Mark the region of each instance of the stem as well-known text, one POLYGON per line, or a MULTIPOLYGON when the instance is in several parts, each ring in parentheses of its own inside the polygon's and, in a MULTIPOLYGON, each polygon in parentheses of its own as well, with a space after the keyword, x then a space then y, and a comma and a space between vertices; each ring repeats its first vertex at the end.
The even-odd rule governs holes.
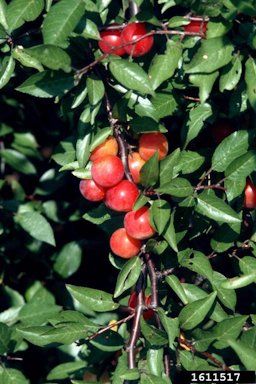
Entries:
POLYGON ((92 340, 98 336, 104 333, 114 327, 120 324, 122 324, 128 321, 134 317, 135 315, 135 313, 132 313, 126 317, 117 321, 116 322, 109 325, 101 329, 93 334, 87 338, 88 341, 92 340))
POLYGON ((132 369, 136 367, 135 354, 135 348, 140 332, 140 318, 142 314, 144 306, 143 301, 143 291, 141 290, 138 295, 138 299, 136 309, 135 307, 135 311, 134 318, 132 328, 131 335, 127 345, 126 349, 128 353, 128 365, 129 369, 132 369))
POLYGON ((145 253, 144 256, 145 261, 147 266, 150 278, 152 289, 152 294, 151 307, 154 309, 158 307, 159 306, 158 289, 158 279, 157 274, 155 268, 155 266, 150 254, 149 253, 145 253))

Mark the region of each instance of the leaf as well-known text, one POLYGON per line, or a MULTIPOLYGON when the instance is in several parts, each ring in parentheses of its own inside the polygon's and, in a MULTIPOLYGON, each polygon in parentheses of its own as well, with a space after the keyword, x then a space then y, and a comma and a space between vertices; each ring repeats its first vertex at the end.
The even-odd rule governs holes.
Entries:
POLYGON ((184 150, 180 152, 180 154, 178 162, 174 167, 174 174, 175 174, 181 171, 183 175, 184 174, 190 174, 194 172, 199 169, 204 162, 205 158, 203 156, 196 152, 188 150, 184 150))
POLYGON ((172 94, 163 92, 158 92, 151 98, 152 106, 154 107, 153 114, 157 120, 167 116, 171 116, 176 110, 179 107, 175 98, 172 94))
POLYGON ((185 69, 187 73, 211 73, 224 66, 228 64, 232 59, 232 55, 234 47, 227 38, 220 37, 216 37, 211 39, 202 41, 201 45, 196 53, 193 57, 189 64, 185 65, 185 69))
POLYGON ((239 277, 236 277, 228 279, 221 284, 221 287, 227 289, 235 289, 242 288, 251 284, 252 283, 256 283, 256 270, 255 272, 248 274, 243 275, 239 277))
POLYGON ((159 168, 158 151, 153 155, 152 155, 150 159, 143 165, 140 171, 140 176, 141 184, 145 187, 150 187, 155 185, 158 180, 159 176, 159 168))
POLYGON ((17 46, 12 50, 12 54, 13 58, 20 62, 23 66, 28 67, 34 68, 38 70, 40 72, 42 72, 44 69, 40 62, 40 61, 33 57, 27 52, 25 51, 23 47, 17 46))
POLYGON ((11 330, 6 324, 2 323, 0 323, 0 354, 3 355, 4 355, 9 352, 9 347, 11 336, 11 330))
POLYGON ((0 373, 0 383, 3 384, 29 384, 29 382, 20 370, 15 369, 11 368, 3 368, 3 369, 0 373))
POLYGON ((49 380, 59 380, 69 378, 71 374, 86 367, 86 362, 84 361, 72 361, 74 362, 69 362, 60 364, 54 367, 48 374, 46 379, 49 380))
POLYGON ((128 370, 120 375, 120 378, 123 380, 138 380, 140 376, 139 370, 136 368, 132 368, 128 370))
POLYGON ((92 142, 90 146, 90 152, 92 152, 95 148, 101 144, 111 135, 112 135, 113 131, 112 127, 104 127, 106 128, 101 128, 96 134, 93 138, 92 142))
POLYGON ((249 57, 246 62, 245 65, 245 81, 247 89, 247 93, 249 101, 255 112, 256 108, 256 64, 255 60, 251 57, 249 57))
POLYGON ((157 312, 161 321, 161 323, 168 336, 169 346, 172 350, 176 350, 175 341, 176 337, 178 337, 180 332, 179 327, 179 321, 177 317, 175 318, 168 317, 163 309, 164 308, 159 308, 158 307, 157 312))
POLYGON ((43 32, 43 39, 45 44, 51 44, 59 46, 65 46, 67 39, 78 23, 81 17, 83 16, 85 7, 83 0, 76 0, 72 1, 68 0, 61 0, 52 6, 46 16, 43 25, 42 34, 43 32))
POLYGON ((159 174, 160 181, 160 185, 164 184, 168 182, 177 176, 177 166, 179 169, 179 165, 180 159, 180 150, 181 149, 177 148, 170 154, 165 157, 160 163, 160 176, 159 174))
POLYGON ((0 150, 0 157, 2 157, 5 161, 8 164, 14 169, 18 171, 27 175, 32 175, 36 174, 36 169, 35 167, 24 155, 17 151, 12 149, 2 149, 4 150, 0 150))
POLYGON ((8 56, 10 57, 6 57, 3 59, 0 71, 0 89, 4 87, 9 81, 14 71, 15 67, 15 61, 12 56, 8 56))
POLYGON ((151 220, 158 234, 162 234, 168 224, 170 220, 171 215, 171 211, 169 203, 164 200, 160 199, 154 201, 153 202, 150 209, 150 214, 151 220))
POLYGON ((213 292, 210 294, 205 298, 197 300, 191 303, 186 305, 181 311, 178 316, 182 329, 187 330, 193 329, 194 328, 204 320, 212 306, 217 294, 217 292, 213 292))
POLYGON ((115 298, 119 296, 125 291, 134 285, 138 279, 141 271, 141 262, 139 257, 133 257, 125 263, 118 276, 117 279, 114 295, 113 297, 115 298))
POLYGON ((208 98, 209 97, 215 82, 219 75, 219 71, 216 71, 209 74, 191 74, 189 77, 189 81, 194 85, 199 88, 199 95, 200 101, 203 105, 208 98))
POLYGON ((67 74, 60 72, 45 71, 38 73, 31 76, 26 80, 18 87, 16 89, 17 91, 31 95, 37 97, 45 98, 49 98, 57 96, 62 96, 66 93, 72 88, 74 87, 74 79, 73 75, 67 74))
POLYGON ((6 12, 7 10, 7 6, 5 0, 0 0, 0 23, 4 28, 7 32, 8 29, 7 18, 6 12))
POLYGON ((178 252, 177 242, 177 238, 174 225, 174 211, 171 215, 168 225, 164 228, 162 235, 172 249, 176 252, 178 252))
POLYGON ((190 110, 189 116, 189 120, 186 125, 186 129, 187 129, 185 142, 184 147, 186 147, 190 141, 197 137, 202 128, 203 128, 204 124, 208 117, 212 115, 212 109, 210 105, 206 103, 205 104, 201 104, 190 110))
POLYGON ((226 319, 220 322, 211 329, 211 335, 218 340, 214 343, 214 347, 220 349, 225 348, 228 346, 226 341, 229 339, 236 339, 240 334, 242 330, 242 328, 247 318, 247 316, 237 316, 232 318, 226 319))
POLYGON ((147 94, 154 95, 153 89, 147 74, 138 64, 133 62, 129 62, 123 59, 116 59, 111 61, 109 65, 109 69, 111 73, 119 83, 127 88, 132 90, 137 91, 142 94, 147 94))
POLYGON ((71 68, 71 59, 69 55, 61 48, 54 45, 48 44, 41 44, 25 49, 25 52, 36 59, 44 66, 50 69, 55 70, 62 70, 66 72, 70 72, 71 68))
POLYGON ((109 330, 108 333, 103 334, 99 335, 91 340, 90 341, 91 344, 101 351, 110 352, 114 352, 119 351, 123 347, 124 341, 122 337, 118 332, 109 330))
POLYGON ((99 30, 97 24, 95 24, 92 20, 88 19, 86 19, 86 24, 84 29, 81 34, 83 36, 86 38, 97 40, 101 39, 100 38, 100 35, 99 30))
POLYGON ((29 212, 22 212, 17 214, 16 217, 16 222, 31 236, 38 240, 45 242, 51 245, 55 246, 55 241, 53 232, 52 228, 49 223, 40 213, 33 211, 29 212))
POLYGON ((256 272, 256 259, 253 257, 247 256, 245 256, 239 259, 239 267, 242 273, 246 274, 250 274, 251 273, 256 272))
POLYGON ((165 193, 172 196, 177 197, 186 197, 192 194, 193 193, 193 189, 190 183, 187 179, 179 177, 176 178, 167 183, 162 183, 164 184, 159 187, 155 190, 161 193, 165 193))
POLYGON ((220 223, 224 222, 229 223, 237 223, 241 222, 239 215, 228 205, 221 199, 217 197, 214 193, 209 195, 207 191, 204 192, 197 196, 197 202, 196 211, 205 216, 220 223))
POLYGON ((240 360, 247 370, 251 370, 255 371, 256 369, 256 359, 255 350, 249 347, 243 342, 231 339, 227 341, 229 345, 235 352, 236 353, 240 360))
POLYGON ((236 304, 237 300, 235 291, 234 290, 230 290, 222 287, 222 283, 226 280, 225 276, 218 272, 214 271, 213 274, 212 284, 213 288, 217 291, 218 299, 228 308, 234 311, 235 309, 236 304))
POLYGON ((203 276, 209 280, 210 282, 212 279, 212 273, 213 275, 212 267, 209 260, 206 255, 205 255, 201 252, 197 251, 193 251, 188 257, 183 257, 180 261, 180 265, 189 269, 203 276))
POLYGON ((8 30, 11 32, 21 26, 27 21, 27 22, 35 20, 39 16, 43 10, 44 6, 44 0, 13 0, 8 4, 6 14, 8 26, 8 30))
POLYGON ((150 374, 154 375, 157 377, 161 377, 163 372, 164 372, 163 357, 163 348, 156 349, 150 348, 147 351, 147 357, 146 355, 147 361, 147 365, 149 369, 150 374))
POLYGON ((232 62, 224 68, 221 74, 219 81, 219 86, 220 92, 224 92, 226 90, 230 91, 234 89, 238 83, 240 79, 242 72, 242 66, 241 59, 239 55, 236 55, 232 60, 232 62))
POLYGON ((164 345, 168 343, 168 341, 167 334, 162 330, 150 325, 141 317, 140 322, 141 327, 141 331, 146 340, 152 348, 153 347, 159 347, 164 345))
POLYGON ((219 144, 214 153, 212 159, 212 167, 215 171, 222 172, 226 170, 226 169, 232 162, 234 160, 246 153, 248 149, 249 143, 249 136, 248 131, 244 130, 240 130, 233 133, 227 137, 219 144))
POLYGON ((64 278, 67 278, 76 272, 80 266, 82 259, 82 249, 78 242, 74 241, 73 241, 64 245, 61 250, 56 256, 55 262, 54 262, 53 266, 53 270, 59 275, 64 278))
POLYGON ((178 65, 182 52, 182 45, 178 42, 174 42, 170 39, 167 44, 167 49, 165 53, 159 55, 155 55, 150 65, 148 73, 150 79, 152 83, 152 87, 155 91, 165 80, 167 80, 172 77, 178 65))
POLYGON ((47 322, 50 317, 53 316, 58 313, 61 309, 61 307, 54 304, 38 302, 32 302, 25 304, 22 308, 19 313, 19 319, 23 324, 30 325, 41 325, 47 322))
POLYGON ((167 276, 165 280, 166 280, 167 283, 177 295, 184 305, 188 304, 188 300, 186 296, 185 292, 181 283, 177 276, 173 275, 169 276, 167 276))
POLYGON ((111 294, 95 289, 71 285, 67 285, 67 289, 72 297, 82 304, 89 307, 89 308, 98 312, 112 311, 119 307, 119 304, 113 302, 111 294))
POLYGON ((89 101, 92 106, 97 105, 102 99, 104 97, 105 89, 103 81, 100 79, 95 75, 92 75, 87 77, 87 81, 86 82, 88 94, 89 101))
POLYGON ((78 136, 76 144, 76 157, 78 161, 79 167, 83 169, 88 161, 90 154, 91 133, 92 129, 90 122, 90 110, 87 106, 79 117, 78 128, 78 136))

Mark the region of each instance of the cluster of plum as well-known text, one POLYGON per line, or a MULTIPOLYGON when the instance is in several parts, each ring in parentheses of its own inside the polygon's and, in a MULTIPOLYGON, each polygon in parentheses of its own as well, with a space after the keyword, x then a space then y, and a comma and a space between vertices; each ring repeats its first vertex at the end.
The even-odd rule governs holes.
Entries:
POLYGON ((115 138, 111 136, 93 150, 90 156, 92 162, 91 171, 92 179, 84 179, 80 181, 80 192, 87 200, 96 202, 103 201, 107 207, 115 211, 125 213, 124 220, 124 227, 118 229, 114 231, 110 239, 110 247, 113 253, 123 258, 128 259, 138 254, 142 246, 144 240, 149 238, 154 235, 155 231, 150 223, 149 212, 149 206, 144 206, 133 212, 133 207, 140 193, 138 186, 140 182, 140 171, 145 162, 158 151, 158 156, 159 160, 163 159, 168 153, 168 142, 164 134, 160 132, 142 133, 139 139, 138 152, 131 152, 128 156, 128 165, 133 181, 126 179, 124 166, 118 154, 118 144, 115 138))
MULTIPOLYGON (((120 26, 114 24, 105 30, 100 33, 100 39, 98 43, 99 47, 103 53, 110 53, 119 56, 123 56, 127 54, 134 57, 139 57, 144 55, 148 53, 151 49, 153 45, 154 41, 153 35, 148 32, 145 23, 141 22, 134 22, 128 24, 124 27, 120 26)), ((207 22, 200 20, 191 20, 190 23, 184 26, 184 32, 201 33, 205 34, 207 29, 207 22)))

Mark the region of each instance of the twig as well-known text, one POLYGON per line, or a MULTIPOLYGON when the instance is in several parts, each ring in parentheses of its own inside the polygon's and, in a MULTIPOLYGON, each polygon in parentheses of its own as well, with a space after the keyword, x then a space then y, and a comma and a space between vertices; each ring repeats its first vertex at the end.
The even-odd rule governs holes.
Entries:
POLYGON ((152 289, 152 295, 151 306, 154 310, 155 309, 159 306, 158 289, 158 281, 157 274, 155 268, 155 266, 150 254, 149 253, 145 253, 144 256, 145 261, 147 266, 150 278, 152 289))
POLYGON ((226 188, 222 186, 218 185, 220 184, 217 184, 213 185, 202 185, 194 187, 194 190, 197 190, 195 191, 199 190, 214 189, 225 191, 226 191, 226 188))
POLYGON ((126 317, 117 321, 116 322, 109 325, 101 329, 90 336, 89 336, 85 339, 89 341, 94 339, 98 336, 104 333, 114 327, 120 324, 121 324, 125 323, 131 319, 135 316, 135 313, 132 313, 126 317))

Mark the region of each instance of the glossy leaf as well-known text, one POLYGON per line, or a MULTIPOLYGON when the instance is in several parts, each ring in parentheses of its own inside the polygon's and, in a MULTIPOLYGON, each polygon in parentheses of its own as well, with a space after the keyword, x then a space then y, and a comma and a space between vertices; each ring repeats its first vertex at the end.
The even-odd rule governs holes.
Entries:
POLYGON ((38 302, 30 302, 32 303, 28 303, 23 306, 19 313, 19 319, 23 324, 30 325, 40 325, 46 323, 51 316, 53 316, 58 313, 61 309, 61 307, 54 304, 38 302))
POLYGON ((0 0, 0 23, 4 28, 7 31, 8 30, 7 17, 6 13, 7 9, 7 5, 5 1, 6 0, 0 0))
POLYGON ((176 346, 175 345, 175 340, 179 335, 180 330, 179 329, 179 321, 177 317, 173 318, 172 317, 168 317, 163 308, 158 308, 157 312, 158 314, 164 329, 168 336, 168 341, 169 347, 173 350, 175 350, 176 346))
POLYGON ((180 281, 177 276, 173 275, 169 276, 167 276, 165 280, 166 280, 167 283, 176 294, 182 302, 184 305, 188 304, 188 300, 185 293, 182 285, 180 281))
POLYGON ((255 78, 256 74, 256 64, 255 60, 251 57, 249 57, 245 64, 245 80, 247 88, 247 93, 249 101, 255 112, 256 109, 256 82, 255 78))
POLYGON ((192 194, 193 193, 193 189, 190 183, 187 179, 179 177, 174 179, 171 182, 167 183, 164 182, 161 186, 155 189, 159 192, 164 193, 165 193, 172 196, 179 197, 186 197, 192 194))
POLYGON ((202 322, 207 315, 212 306, 217 294, 217 292, 213 292, 206 297, 207 298, 200 299, 191 303, 186 305, 181 311, 178 317, 181 325, 181 329, 188 330, 192 329, 202 322))
POLYGON ((171 215, 171 211, 169 203, 164 200, 160 199, 154 201, 150 209, 151 220, 158 234, 162 234, 163 232, 166 228, 170 220, 171 215))
POLYGON ((78 242, 73 241, 68 243, 67 243, 63 246, 61 250, 56 256, 55 261, 53 266, 53 270, 59 275, 64 278, 67 278, 73 274, 77 271, 81 263, 82 259, 82 249, 78 242))
POLYGON ((71 59, 69 55, 61 48, 54 45, 48 44, 37 45, 26 49, 25 50, 28 54, 36 59, 44 66, 50 69, 55 70, 62 70, 66 72, 70 72, 71 68, 71 59))
POLYGON ((221 199, 214 194, 208 194, 206 191, 197 196, 197 202, 196 211, 205 216, 218 222, 235 223, 239 223, 241 220, 238 214, 227 204, 221 199))
POLYGON ((71 285, 67 285, 67 288, 72 297, 84 305, 89 307, 89 308, 98 312, 102 312, 115 310, 119 305, 113 302, 111 294, 95 289, 82 287, 71 285))
POLYGON ((239 259, 239 267, 242 273, 246 274, 250 274, 251 273, 256 272, 256 259, 253 257, 249 256, 245 256, 239 259))
POLYGON ((47 376, 47 380, 57 380, 69 378, 71 374, 77 371, 86 367, 86 363, 83 361, 75 361, 73 362, 63 363, 56 366, 49 372, 47 376))
POLYGON ((147 363, 151 374, 159 377, 160 376, 161 377, 164 370, 163 361, 163 348, 157 349, 150 348, 147 352, 147 363))
POLYGON ((180 264, 184 267, 185 267, 203 276, 209 280, 210 282, 212 279, 212 273, 213 273, 211 264, 209 260, 206 255, 205 256, 202 252, 196 251, 190 254, 190 256, 186 258, 185 257, 180 260, 180 264))
POLYGON ((4 150, 0 150, 0 157, 2 157, 5 161, 8 164, 14 169, 24 174, 29 175, 33 175, 37 172, 35 167, 24 155, 17 151, 12 149, 2 149, 4 150))
POLYGON ((179 160, 177 165, 174 168, 174 173, 182 171, 180 172, 183 174, 190 174, 194 172, 199 169, 204 162, 205 158, 203 156, 196 152, 188 150, 185 150, 180 152, 179 160))
POLYGON ((231 338, 228 342, 229 346, 233 349, 239 358, 240 360, 247 370, 256 370, 256 359, 255 350, 247 346, 247 345, 240 341, 236 341, 232 339, 231 338))
POLYGON ((105 90, 103 81, 94 75, 92 75, 87 77, 87 82, 86 82, 88 94, 89 101, 91 105, 96 105, 101 101, 104 96, 104 94, 105 90))
POLYGON ((122 269, 119 273, 118 277, 117 278, 116 286, 114 294, 114 298, 118 297, 119 296, 125 291, 130 288, 135 284, 139 277, 141 270, 141 262, 139 257, 133 257, 125 263, 124 267, 122 269))
POLYGON ((242 288, 256 282, 256 270, 255 272, 248 274, 243 275, 239 277, 236 277, 228 279, 222 283, 221 287, 227 289, 235 289, 242 288))
POLYGON ((219 323, 212 329, 211 330, 211 334, 218 340, 214 343, 214 347, 219 349, 224 348, 228 346, 226 341, 229 339, 234 339, 238 338, 238 337, 242 331, 242 328, 247 318, 247 316, 237 316, 233 318, 226 319, 219 323))
POLYGON ((3 369, 0 373, 0 382, 3 384, 29 384, 29 380, 27 379, 26 378, 20 370, 12 368, 3 368, 3 369))
POLYGON ((82 0, 76 0, 71 2, 68 0, 62 0, 52 6, 46 16, 43 25, 42 34, 43 32, 43 39, 45 44, 51 44, 59 46, 65 46, 66 40, 70 34, 74 29, 78 23, 84 12, 84 5, 82 0))
POLYGON ((164 345, 168 343, 167 335, 164 331, 157 328, 148 324, 147 323, 142 317, 140 320, 141 327, 141 331, 143 335, 151 347, 159 347, 164 345))
POLYGON ((200 102, 203 104, 209 97, 215 82, 219 75, 219 74, 218 70, 209 74, 191 74, 189 77, 190 82, 195 86, 199 88, 199 94, 200 102))
POLYGON ((201 130, 204 126, 204 122, 206 121, 209 116, 211 116, 212 112, 211 106, 209 104, 205 103, 197 106, 196 107, 191 109, 189 115, 189 119, 186 125, 186 129, 185 136, 186 134, 185 143, 185 148, 188 144, 188 143, 197 137, 201 130))
POLYGON ((232 162, 234 160, 241 156, 247 152, 249 143, 249 138, 248 133, 245 129, 240 131, 237 131, 227 137, 219 144, 214 153, 212 159, 212 168, 218 172, 222 172, 226 170, 226 169, 232 162))
POLYGON ((40 72, 42 72, 44 69, 42 65, 39 60, 34 57, 33 57, 26 51, 23 48, 19 47, 15 47, 12 52, 12 54, 13 58, 20 62, 23 66, 28 67, 34 68, 38 70, 40 72))
POLYGON ((55 242, 54 235, 52 228, 47 220, 40 213, 33 211, 29 212, 31 211, 25 212, 27 211, 19 213, 18 213, 16 217, 16 221, 28 234, 36 239, 47 243, 51 245, 55 246, 55 242))
POLYGON ((238 55, 233 58, 231 63, 224 68, 221 74, 219 82, 219 87, 221 92, 225 92, 223 91, 228 90, 230 91, 234 89, 238 83, 240 79, 242 72, 242 66, 241 59, 239 55, 238 55))
POLYGON ((231 290, 222 287, 222 283, 226 280, 225 276, 220 273, 214 270, 213 275, 212 282, 213 288, 217 291, 218 299, 228 308, 234 311, 237 301, 237 299, 235 291, 230 289, 231 290))
POLYGON ((109 352, 114 352, 119 350, 122 348, 124 341, 120 334, 118 332, 112 331, 110 330, 108 333, 102 334, 91 340, 90 343, 98 349, 102 351, 109 352))
POLYGON ((140 176, 141 184, 145 187, 150 187, 155 185, 158 180, 159 174, 159 167, 158 152, 156 152, 142 167, 140 171, 140 176))
POLYGON ((123 59, 115 59, 110 62, 109 68, 111 73, 117 81, 128 89, 131 89, 138 92, 142 94, 149 94, 153 95, 154 93, 153 89, 147 74, 139 65, 133 62, 129 62, 123 59))
POLYGON ((0 351, 1 355, 3 355, 9 352, 9 349, 10 345, 9 345, 11 338, 11 330, 6 324, 2 323, 0 323, 0 351))
POLYGON ((44 0, 12 0, 7 7, 6 14, 8 26, 9 31, 11 32, 16 29, 23 25, 27 21, 32 21, 36 19, 40 15, 43 10, 44 4, 44 0))

